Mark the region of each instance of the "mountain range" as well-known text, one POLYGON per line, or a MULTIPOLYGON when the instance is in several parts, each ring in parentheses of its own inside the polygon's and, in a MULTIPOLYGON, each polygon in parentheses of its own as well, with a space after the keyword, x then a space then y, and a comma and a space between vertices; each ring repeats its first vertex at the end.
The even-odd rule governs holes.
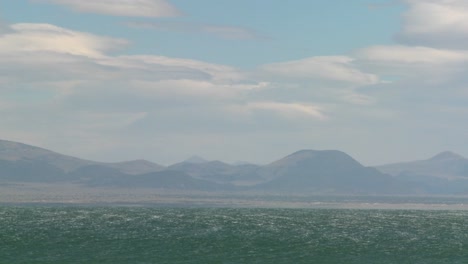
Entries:
POLYGON ((403 182, 416 184, 421 187, 427 192, 435 194, 468 194, 468 159, 467 159, 460 155, 449 151, 444 151, 428 159, 408 162, 389 164, 376 167, 379 170, 392 176, 396 179, 403 182))
POLYGON ((0 140, 0 183, 13 183, 23 182, 52 184, 57 183, 70 183, 89 188, 97 187, 118 188, 151 188, 168 190, 191 191, 251 192, 293 194, 349 194, 372 195, 407 194, 468 194, 468 160, 457 154, 450 152, 443 152, 427 160, 392 164, 375 167, 365 167, 346 153, 336 150, 301 150, 264 166, 245 163, 230 164, 219 161, 208 161, 195 156, 185 161, 168 166, 164 166, 144 160, 138 160, 113 163, 98 162, 64 155, 45 149, 16 142, 0 140))

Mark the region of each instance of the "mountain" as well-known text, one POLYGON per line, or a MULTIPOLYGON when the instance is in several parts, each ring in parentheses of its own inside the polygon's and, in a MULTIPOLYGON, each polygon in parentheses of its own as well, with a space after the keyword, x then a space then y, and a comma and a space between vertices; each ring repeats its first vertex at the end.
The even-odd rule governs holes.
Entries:
POLYGON ((194 163, 185 161, 183 162, 174 164, 168 167, 167 170, 179 171, 183 172, 197 179, 201 179, 224 184, 230 183, 236 185, 251 185, 259 182, 261 179, 256 173, 258 166, 254 165, 233 165, 218 161, 212 161, 200 163, 194 163))
POLYGON ((132 178, 125 178, 121 181, 117 182, 118 185, 126 187, 141 188, 153 188, 169 190, 180 190, 191 191, 195 190, 202 191, 223 191, 231 189, 231 186, 223 185, 204 180, 196 179, 182 172, 172 171, 161 171, 159 172, 154 172, 146 174, 138 175, 132 178))
POLYGON ((349 156, 341 151, 331 150, 318 151, 314 150, 301 150, 287 156, 270 164, 265 166, 261 169, 260 174, 266 179, 271 180, 289 174, 301 174, 301 173, 314 171, 319 172, 333 170, 342 170, 344 171, 358 168, 363 166, 349 156))
POLYGON ((121 187, 144 188, 153 188, 175 190, 196 190, 211 191, 226 190, 231 187, 212 182, 194 178, 183 172, 167 170, 163 166, 144 160, 138 160, 114 163, 107 163, 91 161, 60 154, 52 151, 20 143, 2 140, 0 140, 0 182, 58 183, 62 182, 72 183, 88 187, 121 187))
POLYGON ((330 194, 334 193, 349 194, 375 194, 404 193, 410 191, 409 187, 400 184, 390 176, 382 173, 373 168, 365 167, 348 155, 343 152, 335 150, 326 150, 322 151, 312 150, 303 150, 294 153, 286 157, 272 163, 260 169, 259 175, 270 180, 265 183, 258 185, 255 189, 270 191, 277 191, 289 193, 315 193, 330 194))
POLYGON ((386 165, 375 168, 365 167, 344 152, 333 150, 301 150, 264 166, 248 164, 234 165, 218 161, 203 161, 199 158, 191 159, 166 167, 144 160, 137 160, 113 163, 97 162, 64 155, 48 150, 15 142, 0 140, 0 183, 5 184, 13 182, 48 183, 71 183, 86 187, 116 187, 177 189, 179 190, 228 191, 245 190, 255 192, 298 194, 353 194, 366 195, 395 194, 468 194, 468 159, 451 152, 444 152, 426 160, 386 165))
POLYGON ((146 160, 140 160, 142 159, 138 160, 128 161, 113 163, 100 163, 103 165, 107 167, 116 169, 121 172, 124 173, 134 175, 160 171, 164 170, 167 167, 154 163, 150 162, 146 160))
POLYGON ((31 160, 0 160, 0 181, 15 182, 35 182, 39 183, 41 182, 45 183, 56 182, 62 182, 68 180, 66 173, 62 170, 58 168, 43 162, 31 160))
POLYGON ((15 161, 30 161, 48 164, 52 166, 62 170, 66 172, 71 171, 80 167, 96 163, 91 161, 60 154, 52 151, 37 147, 28 145, 21 143, 3 140, 0 140, 0 160, 15 161))
POLYGON ((64 173, 71 172, 79 168, 91 165, 101 165, 107 167, 116 169, 123 173, 132 174, 139 174, 153 172, 162 170, 166 167, 144 160, 138 160, 113 163, 107 163, 88 160, 78 158, 57 153, 49 150, 12 141, 0 140, 0 160, 6 161, 27 162, 24 164, 46 164, 60 170, 64 173))
POLYGON ((113 187, 136 188, 151 188, 173 190, 192 190, 213 191, 224 190, 229 187, 207 181, 195 179, 182 172, 172 171, 161 171, 135 175, 131 175, 123 173, 116 169, 100 165, 91 165, 80 168, 70 173, 68 177, 76 182, 89 187, 113 187))
POLYGON ((434 194, 468 194, 468 160, 462 156, 452 152, 446 151, 438 154, 429 159, 416 161, 390 164, 376 167, 380 171, 391 175, 396 179, 421 186, 428 192, 434 194))
POLYGON ((451 180, 464 178, 468 178, 468 160, 462 156, 452 152, 446 151, 436 155, 429 159, 409 162, 397 163, 379 166, 375 167, 380 171, 394 176, 407 176, 411 177, 418 176, 433 177, 451 180))

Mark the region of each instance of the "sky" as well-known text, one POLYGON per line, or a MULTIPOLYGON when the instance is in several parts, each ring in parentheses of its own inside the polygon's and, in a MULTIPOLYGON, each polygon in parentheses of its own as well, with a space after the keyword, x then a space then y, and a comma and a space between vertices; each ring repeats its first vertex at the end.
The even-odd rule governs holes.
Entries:
POLYGON ((428 158, 442 151, 450 150, 468 157, 468 4, 467 0, 296 0, 292 1, 246 0, 227 1, 209 0, 0 0, 0 139, 16 141, 49 149, 61 153, 99 161, 117 161, 143 159, 166 165, 198 155, 206 159, 230 162, 244 161, 266 164, 302 149, 337 149, 347 153, 367 166, 428 158))

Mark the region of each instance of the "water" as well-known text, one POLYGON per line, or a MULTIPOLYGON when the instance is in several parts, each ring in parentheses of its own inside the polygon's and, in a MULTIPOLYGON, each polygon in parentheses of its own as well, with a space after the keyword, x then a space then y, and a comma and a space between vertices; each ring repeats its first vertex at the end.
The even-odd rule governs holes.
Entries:
POLYGON ((0 263, 361 263, 468 263, 468 211, 392 210, 301 209, 253 209, 163 208, 31 207, 6 207, 0 207, 0 263))

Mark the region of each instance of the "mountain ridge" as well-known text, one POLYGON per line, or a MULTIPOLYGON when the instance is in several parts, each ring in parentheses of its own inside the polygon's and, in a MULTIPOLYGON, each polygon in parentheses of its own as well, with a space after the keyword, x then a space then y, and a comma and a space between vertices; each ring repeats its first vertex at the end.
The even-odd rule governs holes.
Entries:
POLYGON ((263 176, 270 174, 271 180, 259 186, 262 188, 283 191, 305 191, 324 194, 337 193, 359 194, 366 193, 377 194, 392 193, 399 193, 402 186, 399 186, 391 176, 384 174, 373 168, 363 166, 353 158, 344 152, 336 150, 300 150, 289 155, 266 166, 260 174, 263 176))
POLYGON ((443 151, 427 159, 381 165, 375 167, 381 171, 387 173, 393 176, 412 175, 443 178, 445 179, 468 178, 468 159, 456 153, 448 151, 443 151))
POLYGON ((102 162, 89 160, 75 157, 63 154, 43 148, 12 141, 4 140, 0 140, 0 160, 8 160, 13 161, 24 160, 22 161, 30 160, 43 162, 58 168, 66 172, 70 172, 84 166, 100 164, 106 166, 118 169, 118 170, 132 174, 143 172, 144 173, 161 170, 166 167, 161 165, 144 160, 138 160, 118 162, 102 162), (138 169, 134 168, 137 163, 138 165, 138 169))
POLYGON ((432 193, 466 193, 465 186, 468 187, 468 160, 453 152, 442 152, 426 160, 393 164, 376 168, 364 166, 348 154, 338 150, 314 150, 308 149, 300 150, 265 165, 235 165, 216 160, 194 163, 186 160, 166 167, 144 160, 136 160, 111 163, 98 162, 81 159, 21 143, 0 140, 0 182, 41 182, 45 183, 66 182, 89 187, 101 186, 114 187, 179 189, 185 191, 192 190, 215 191, 236 191, 241 190, 254 192, 320 194, 357 194, 362 195, 432 193), (434 173, 458 173, 454 179, 433 175, 411 174, 411 168, 434 173), (403 170, 397 171, 398 166, 404 166, 403 170), (389 168, 395 171, 384 171, 389 168))

